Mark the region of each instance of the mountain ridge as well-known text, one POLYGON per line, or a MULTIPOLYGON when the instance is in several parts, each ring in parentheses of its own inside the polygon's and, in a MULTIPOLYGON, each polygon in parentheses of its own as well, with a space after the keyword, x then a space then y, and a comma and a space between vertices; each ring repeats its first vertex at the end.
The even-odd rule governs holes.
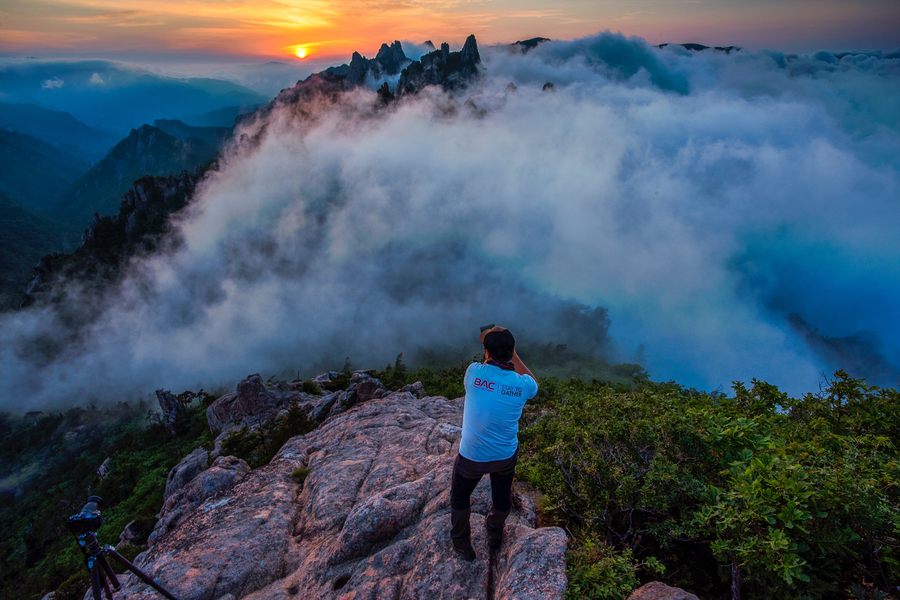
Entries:
POLYGON ((32 208, 50 215, 53 200, 69 185, 90 168, 90 163, 82 157, 71 154, 33 136, 0 128, 0 171, 8 175, 0 178, 0 191, 6 192, 32 208))
POLYGON ((82 122, 67 112, 50 110, 34 104, 0 102, 0 128, 32 136, 71 154, 75 154, 86 160, 95 162, 103 157, 115 144, 119 138, 112 132, 92 127, 82 122))
POLYGON ((60 219, 78 226, 83 226, 91 220, 94 214, 114 215, 118 210, 122 195, 140 178, 146 176, 164 176, 171 172, 190 170, 209 163, 219 150, 200 138, 190 137, 183 141, 152 125, 144 125, 139 128, 133 129, 129 135, 113 147, 107 156, 64 190, 55 202, 55 209, 60 219))

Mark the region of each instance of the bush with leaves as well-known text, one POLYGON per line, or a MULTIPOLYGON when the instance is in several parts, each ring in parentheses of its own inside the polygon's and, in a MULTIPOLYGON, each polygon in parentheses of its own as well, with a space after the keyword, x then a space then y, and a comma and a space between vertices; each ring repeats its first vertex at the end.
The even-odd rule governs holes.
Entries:
POLYGON ((104 499, 103 513, 104 523, 97 533, 101 543, 117 544, 119 534, 131 520, 139 521, 144 537, 150 533, 161 505, 167 474, 184 456, 200 445, 213 443, 205 415, 205 406, 211 397, 202 392, 179 394, 187 410, 175 436, 168 435, 160 422, 147 422, 148 405, 143 402, 129 404, 121 402, 108 408, 74 408, 63 413, 30 415, 26 419, 0 414, 0 478, 18 479, 19 483, 0 506, 0 570, 4 575, 0 582, 0 598, 38 599, 55 589, 60 600, 82 598, 89 583, 82 556, 66 524, 67 517, 80 511, 89 495, 98 494, 104 499), (101 480, 96 470, 106 458, 110 459, 108 475, 101 480))
POLYGON ((624 600, 639 584, 638 571, 643 569, 652 574, 661 573, 665 568, 653 557, 648 557, 642 564, 635 561, 630 550, 618 551, 598 535, 588 530, 573 543, 567 553, 567 562, 570 581, 565 592, 564 600, 624 600))
POLYGON ((253 429, 246 427, 228 436, 223 442, 222 446, 224 454, 236 456, 246 461, 252 469, 269 463, 284 444, 292 437, 309 432, 316 428, 316 423, 309 420, 306 414, 296 402, 291 405, 286 413, 264 423, 253 429))
MULTIPOLYGON (((735 383, 735 398, 683 389, 675 384, 645 383, 632 390, 593 382, 542 380, 542 391, 523 417, 521 473, 546 494, 561 523, 573 533, 576 550, 580 539, 598 539, 641 560, 657 556, 666 567, 666 580, 711 598, 732 598, 732 587, 746 598, 844 598, 854 585, 889 594, 900 577, 900 499, 897 440, 900 422, 900 400, 896 391, 874 388, 839 371, 822 392, 794 400, 765 382, 754 381, 751 390, 735 383)), ((587 586, 586 571, 570 560, 570 575, 573 586, 587 586)))

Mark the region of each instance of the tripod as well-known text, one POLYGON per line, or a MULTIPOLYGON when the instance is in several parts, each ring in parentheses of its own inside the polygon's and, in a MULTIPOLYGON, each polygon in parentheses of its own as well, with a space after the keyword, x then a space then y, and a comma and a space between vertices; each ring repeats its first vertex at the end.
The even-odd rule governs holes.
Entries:
POLYGON ((113 600, 113 592, 120 590, 121 586, 106 557, 111 556, 139 578, 170 600, 179 600, 128 560, 122 556, 112 547, 108 545, 101 547, 94 532, 102 525, 102 518, 98 509, 103 501, 99 496, 90 496, 87 503, 79 514, 71 516, 68 520, 68 525, 77 538, 79 546, 85 556, 85 562, 90 575, 90 579, 94 600, 101 600, 101 587, 105 593, 107 600, 113 600))

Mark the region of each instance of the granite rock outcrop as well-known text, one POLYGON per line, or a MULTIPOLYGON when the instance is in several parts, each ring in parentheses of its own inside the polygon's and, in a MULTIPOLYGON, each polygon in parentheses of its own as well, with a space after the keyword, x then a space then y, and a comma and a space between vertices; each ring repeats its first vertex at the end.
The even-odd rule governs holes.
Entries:
POLYGON ((167 432, 171 435, 176 435, 176 425, 183 416, 185 409, 179 401, 170 391, 160 389, 155 391, 162 413, 163 424, 167 432))
POLYGON ((651 582, 635 590, 626 600, 700 600, 697 596, 679 588, 675 588, 659 582, 651 582))
MULTIPOLYGON (((277 404, 279 395, 300 403, 310 414, 317 409, 325 416, 315 431, 289 439, 269 464, 251 471, 232 457, 221 456, 178 489, 169 489, 161 519, 169 523, 155 535, 152 547, 135 562, 183 600, 269 600, 295 598, 349 599, 482 598, 517 600, 562 598, 566 583, 565 565, 566 535, 559 527, 535 528, 535 507, 527 496, 516 493, 500 551, 489 552, 483 520, 490 508, 490 479, 484 478, 472 496, 473 540, 479 557, 471 563, 460 560, 451 549, 449 537, 449 489, 452 466, 460 440, 463 400, 426 396, 420 383, 392 393, 368 372, 356 372, 348 389, 317 397, 296 391, 288 383, 271 386, 251 377, 240 385, 237 394, 255 398, 264 411, 277 404)), ((155 598, 155 592, 131 575, 123 580, 124 598, 155 598)), ((212 412, 211 428, 222 427, 225 412, 212 412)), ((199 453, 178 472, 200 463, 199 453)))
POLYGON ((252 426, 276 417, 292 403, 304 400, 307 395, 303 394, 301 386, 280 382, 275 386, 267 386, 258 373, 249 376, 238 384, 236 391, 220 397, 207 408, 206 415, 212 433, 219 434, 245 426, 252 426))

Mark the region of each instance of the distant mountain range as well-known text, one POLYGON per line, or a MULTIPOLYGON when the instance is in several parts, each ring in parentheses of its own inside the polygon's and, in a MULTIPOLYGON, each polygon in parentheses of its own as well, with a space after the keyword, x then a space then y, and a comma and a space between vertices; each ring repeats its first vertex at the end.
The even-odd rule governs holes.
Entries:
MULTIPOLYGON (((144 124, 116 143, 117 137, 109 132, 88 126, 66 113, 26 104, 0 103, 0 133, 0 230, 3 236, 0 252, 0 310, 17 309, 37 261, 51 252, 72 252, 81 242, 81 233, 98 212, 101 216, 118 214, 122 195, 145 175, 162 176, 206 167, 231 135, 231 126, 205 127, 188 125, 176 119, 156 119, 153 126, 144 124)), ((231 122, 245 107, 228 107, 209 117, 211 122, 231 122)))
POLYGON ((53 205, 53 213, 64 222, 83 227, 91 220, 94 214, 110 215, 118 213, 121 195, 138 179, 146 175, 166 176, 171 172, 177 173, 183 170, 193 171, 196 167, 210 163, 220 145, 211 142, 224 140, 227 135, 219 128, 192 128, 178 121, 163 121, 162 125, 174 133, 185 135, 184 140, 152 125, 144 125, 134 130, 113 148, 106 157, 77 179, 62 192, 53 205), (203 129, 199 137, 193 134, 203 129))
POLYGON ((117 139, 132 129, 161 117, 178 118, 190 122, 191 118, 228 107, 257 105, 268 101, 270 97, 231 82, 204 78, 178 79, 163 77, 142 70, 124 67, 108 61, 86 60, 72 62, 36 60, 7 62, 0 71, 0 85, 6 102, 32 104, 54 111, 67 112, 81 122, 117 132, 117 139))
POLYGON ((194 126, 188 125, 176 119, 159 119, 153 122, 153 126, 163 131, 167 134, 177 138, 183 142, 187 142, 191 138, 196 138, 217 149, 221 147, 228 139, 232 132, 232 127, 194 126))
POLYGON ((50 110, 33 104, 25 104, 0 102, 0 128, 28 135, 48 143, 70 154, 81 157, 92 163, 100 160, 122 136, 111 131, 88 126, 68 113, 50 110))

